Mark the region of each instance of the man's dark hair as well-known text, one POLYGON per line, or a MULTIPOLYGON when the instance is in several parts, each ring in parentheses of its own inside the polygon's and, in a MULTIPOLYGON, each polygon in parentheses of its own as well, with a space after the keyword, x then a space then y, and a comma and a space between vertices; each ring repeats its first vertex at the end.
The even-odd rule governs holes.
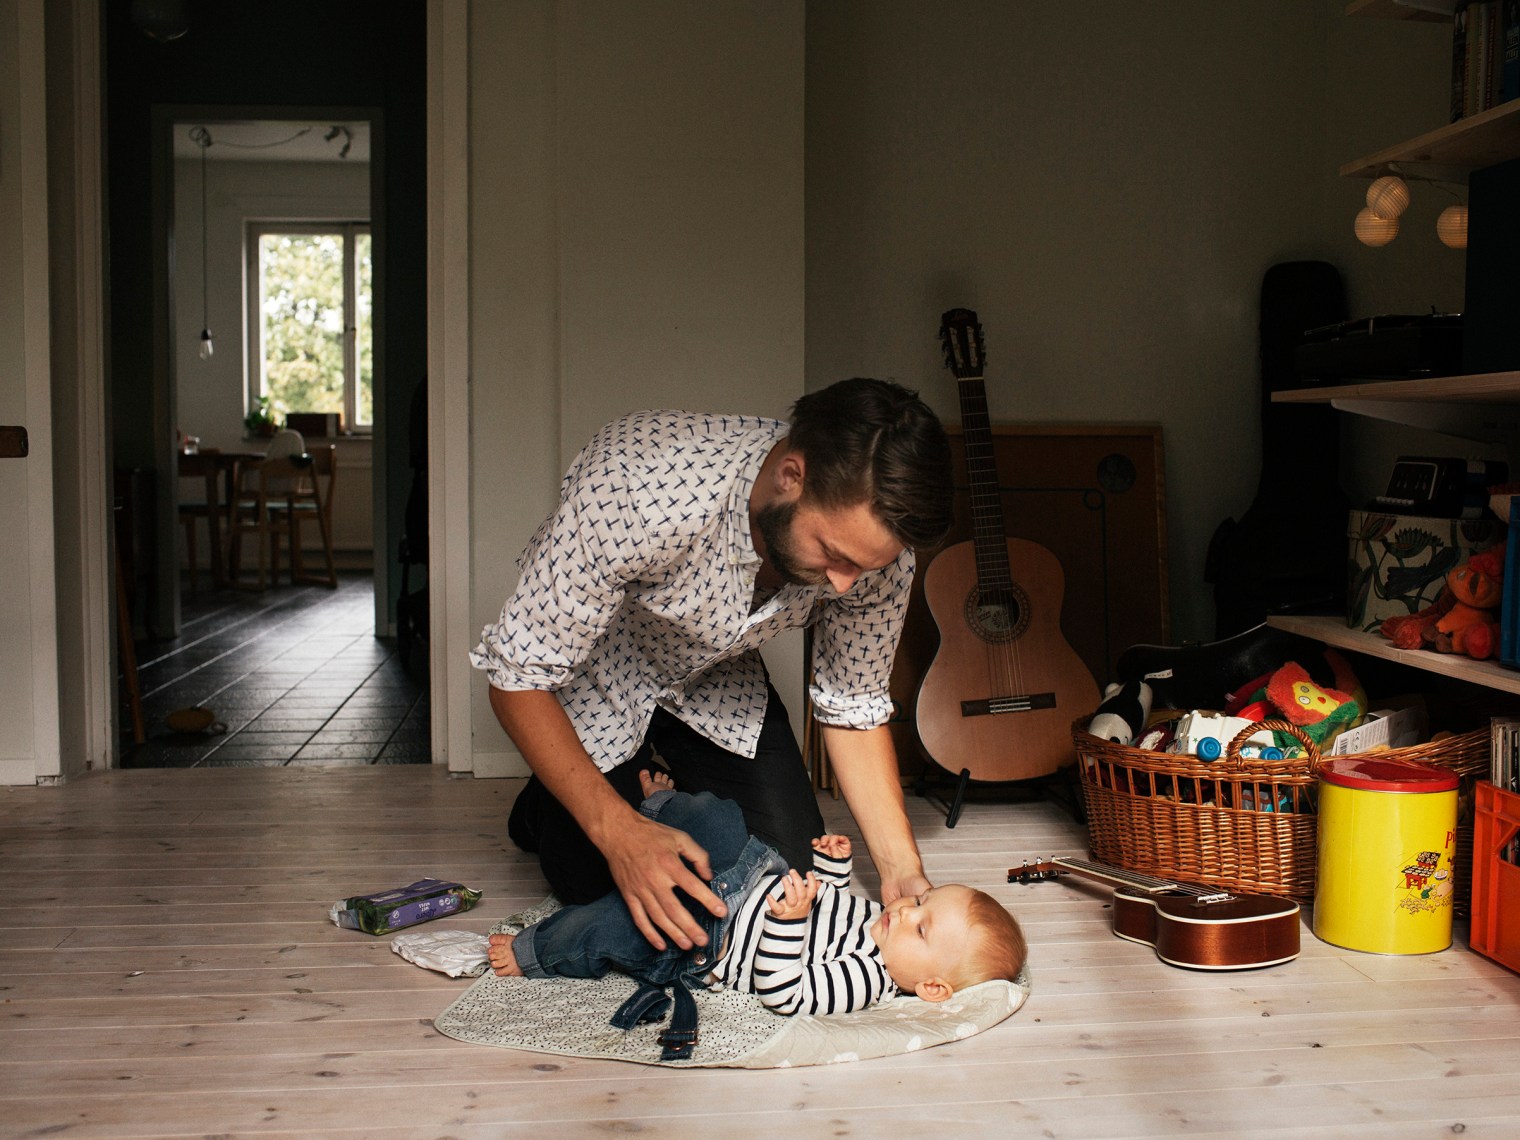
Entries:
POLYGON ((915 392, 889 381, 854 377, 801 397, 793 405, 788 443, 805 456, 804 496, 829 509, 868 502, 874 515, 907 547, 922 549, 939 545, 951 527, 953 494, 950 443, 940 420, 915 392))

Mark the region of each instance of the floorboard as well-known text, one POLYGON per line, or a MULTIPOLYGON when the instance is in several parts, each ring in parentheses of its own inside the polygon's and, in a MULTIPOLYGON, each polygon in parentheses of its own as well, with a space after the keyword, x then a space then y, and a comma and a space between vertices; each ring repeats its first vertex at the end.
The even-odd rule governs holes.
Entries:
MULTIPOLYGON (((1314 940, 1306 911, 1301 958, 1266 970, 1216 973, 1175 969, 1109 931, 1108 891, 1076 879, 1009 885, 1005 871, 1026 859, 1086 852, 1085 832, 1053 803, 970 803, 953 831, 933 804, 909 797, 931 877, 982 886, 1019 915, 1031 943, 1032 998, 1018 1014, 985 1034, 921 1053, 819 1068, 762 1071, 678 1070, 462 1045, 437 1033, 430 1022, 466 985, 406 963, 383 940, 334 927, 326 913, 336 899, 430 875, 459 879, 486 893, 478 909, 441 922, 474 930, 544 897, 537 866, 504 839, 504 819, 518 782, 456 779, 434 765, 113 770, 51 788, 11 788, 0 793, 0 857, 12 874, 0 944, 0 1135, 140 1136, 533 1137, 647 1131, 666 1136, 853 1136, 1250 1137, 1512 1137, 1520 1132, 1520 976, 1468 950, 1461 925, 1452 949, 1423 957, 1356 954, 1314 940)), ((830 826, 854 831, 841 804, 820 800, 830 826)))

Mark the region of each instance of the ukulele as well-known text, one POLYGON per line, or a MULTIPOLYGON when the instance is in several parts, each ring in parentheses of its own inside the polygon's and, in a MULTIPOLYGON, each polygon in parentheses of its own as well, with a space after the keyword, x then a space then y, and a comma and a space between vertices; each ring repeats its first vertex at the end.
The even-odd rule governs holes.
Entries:
POLYGON ((1234 895, 1204 887, 1173 882, 1080 859, 1058 858, 1008 870, 1008 882, 1036 882, 1070 872, 1119 885, 1113 895, 1113 930, 1116 936, 1151 946, 1162 961, 1170 965, 1205 970, 1251 969, 1279 964, 1297 958, 1300 948, 1299 905, 1291 900, 1261 895, 1234 895))
POLYGON ((1062 635, 1058 624, 1065 581, 1059 562, 1047 548, 1030 541, 1006 537, 983 378, 984 351, 982 330, 973 311, 957 308, 944 313, 940 332, 947 365, 958 381, 974 538, 945 548, 929 564, 924 575, 924 596, 941 638, 918 692, 915 720, 922 747, 937 765, 964 778, 988 781, 1022 780, 1048 775, 1074 758, 1071 723, 1098 706, 1098 688, 1090 671, 1062 635))

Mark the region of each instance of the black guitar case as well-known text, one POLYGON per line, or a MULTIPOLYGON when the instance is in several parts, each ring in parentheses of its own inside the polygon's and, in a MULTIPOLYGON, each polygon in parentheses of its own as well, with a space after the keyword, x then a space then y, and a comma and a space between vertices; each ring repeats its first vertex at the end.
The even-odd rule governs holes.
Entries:
POLYGON ((1347 317, 1344 287, 1339 271, 1326 262, 1300 261, 1275 264, 1266 271, 1261 286, 1259 339, 1262 466, 1255 498, 1240 519, 1227 518, 1216 528, 1207 553, 1204 579, 1215 587, 1217 638, 1224 639, 1253 628, 1273 613, 1334 610, 1344 604, 1348 498, 1339 487, 1339 425, 1336 412, 1327 405, 1271 403, 1272 392, 1301 386, 1293 366, 1293 352, 1305 330, 1343 321, 1347 317))

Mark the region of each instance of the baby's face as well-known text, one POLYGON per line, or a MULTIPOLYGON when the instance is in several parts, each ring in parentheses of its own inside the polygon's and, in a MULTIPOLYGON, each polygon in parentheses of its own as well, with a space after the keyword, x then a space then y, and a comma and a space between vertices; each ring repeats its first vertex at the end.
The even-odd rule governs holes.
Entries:
POLYGON ((971 932, 968 920, 969 888, 949 884, 933 888, 918 896, 902 898, 890 905, 871 927, 870 934, 882 953, 884 963, 894 982, 905 992, 918 992, 921 985, 929 979, 950 979, 970 948, 971 932))

